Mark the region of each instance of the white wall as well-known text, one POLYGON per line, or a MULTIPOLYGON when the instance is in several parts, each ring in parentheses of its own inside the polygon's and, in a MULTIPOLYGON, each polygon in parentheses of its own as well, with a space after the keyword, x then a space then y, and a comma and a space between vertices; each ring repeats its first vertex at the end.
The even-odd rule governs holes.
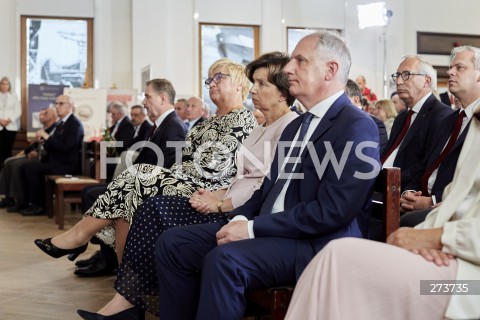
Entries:
MULTIPOLYGON (((480 2, 468 0, 457 0, 453 1, 445 0, 406 0, 406 10, 408 13, 405 18, 405 26, 404 30, 405 42, 405 51, 410 54, 415 53, 417 49, 417 45, 416 41, 417 31, 430 32, 480 35, 480 23, 479 18, 480 2)), ((438 55, 424 55, 432 64, 449 66, 449 57, 438 55)))
POLYGON ((151 65, 152 77, 166 78, 171 80, 177 91, 177 96, 188 96, 200 94, 199 71, 199 23, 206 23, 260 25, 260 46, 261 53, 276 50, 286 51, 286 26, 303 27, 322 27, 344 29, 343 10, 343 2, 336 0, 321 0, 322 8, 318 6, 319 0, 244 0, 240 2, 236 0, 192 0, 188 1, 162 0, 158 1, 148 0, 136 0, 132 2, 133 48, 133 82, 136 87, 140 87, 140 76, 141 68, 147 65, 151 65), (198 13, 198 20, 194 20, 194 13, 198 13), (152 31, 153 25, 158 28, 152 31), (286 24, 281 24, 283 18, 286 24))
MULTIPOLYGON (((95 87, 108 88, 114 84, 121 88, 140 88, 140 70, 147 65, 151 65, 152 77, 163 77, 172 81, 179 96, 188 96, 199 93, 199 41, 198 22, 260 25, 260 53, 276 50, 286 51, 286 27, 320 27, 342 29, 352 54, 353 63, 350 75, 352 79, 361 74, 366 76, 368 85, 381 97, 383 89, 383 54, 382 29, 372 28, 359 30, 355 5, 370 3, 370 0, 263 0, 138 0, 0 0, 0 76, 7 75, 13 80, 16 91, 20 91, 20 15, 26 14, 30 15, 94 17, 94 38, 95 50, 94 59, 95 87), (194 13, 198 13, 198 20, 194 20, 194 13)), ((387 31, 387 74, 394 73, 402 56, 416 53, 416 31, 474 34, 480 35, 480 24, 477 19, 480 3, 470 0, 385 0, 388 8, 394 13, 387 31)), ((433 64, 448 65, 448 56, 426 56, 433 64)))
POLYGON ((20 80, 18 77, 18 84, 15 77, 17 68, 16 53, 16 45, 17 41, 16 32, 15 6, 15 2, 11 0, 0 0, 0 42, 0 77, 8 76, 12 82, 13 87, 15 91, 20 90, 20 80))
MULTIPOLYGON (((260 53, 276 50, 287 51, 286 27, 328 28, 344 30, 346 40, 351 50, 353 62, 351 73, 352 79, 361 74, 368 78, 368 85, 381 96, 383 88, 383 42, 381 41, 382 29, 374 28, 359 30, 356 5, 371 2, 367 0, 354 0, 348 1, 328 0, 245 0, 240 3, 236 0, 197 0, 183 1, 163 0, 159 1, 147 0, 136 0, 132 2, 133 48, 133 82, 135 87, 139 87, 141 67, 151 65, 152 77, 166 78, 172 81, 177 91, 177 96, 188 96, 200 93, 199 72, 199 37, 198 24, 202 22, 208 23, 260 25, 260 53), (159 13, 156 20, 152 17, 152 13, 159 13), (198 13, 198 20, 193 20, 194 13, 198 13), (152 30, 153 25, 159 28, 152 30)), ((388 75, 395 70, 404 49, 403 24, 404 10, 404 1, 387 0, 387 7, 395 12, 387 34, 388 55, 387 57, 388 75)))
POLYGON ((131 5, 130 0, 94 0, 94 63, 95 87, 100 88, 109 88, 113 86, 122 89, 128 89, 132 88, 132 50, 131 5))

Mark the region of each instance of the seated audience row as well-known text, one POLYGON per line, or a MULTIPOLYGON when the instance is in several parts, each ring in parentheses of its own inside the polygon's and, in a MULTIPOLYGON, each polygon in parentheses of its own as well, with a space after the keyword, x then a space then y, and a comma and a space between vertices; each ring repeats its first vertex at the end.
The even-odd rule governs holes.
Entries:
MULTIPOLYGON (((0 194, 4 194, 4 198, 0 203, 0 208, 7 208, 7 212, 16 212, 27 207, 27 201, 20 174, 22 165, 31 162, 46 161, 46 150, 42 147, 40 132, 37 130, 34 142, 16 155, 5 160, 4 164, 4 168, 0 173, 0 194)), ((57 111, 53 108, 44 108, 39 113, 39 121, 43 126, 46 133, 51 134, 57 125, 57 111)))
MULTIPOLYGON (((145 309, 165 319, 206 319, 241 318, 245 309, 245 291, 295 284, 309 262, 310 264, 297 286, 288 318, 322 318, 343 319, 349 311, 361 318, 367 318, 369 304, 365 300, 343 315, 343 297, 355 299, 358 294, 347 286, 365 289, 365 283, 357 275, 374 261, 384 269, 388 262, 377 251, 418 267, 411 280, 406 279, 411 273, 404 270, 405 276, 392 279, 394 289, 424 279, 454 280, 458 274, 478 276, 475 244, 459 244, 457 239, 478 228, 475 185, 477 164, 472 155, 478 143, 479 122, 474 122, 475 132, 467 135, 468 119, 476 110, 479 99, 471 90, 479 76, 478 48, 458 47, 452 53, 449 88, 469 111, 455 115, 431 93, 436 87, 436 75, 430 63, 418 56, 406 56, 393 76, 399 96, 408 106, 394 121, 390 138, 381 159, 383 166, 399 166, 402 171, 402 189, 417 182, 422 191, 431 192, 436 179, 449 177, 438 167, 447 166, 446 157, 451 156, 454 166, 459 162, 469 167, 470 172, 457 169, 451 185, 447 189, 445 203, 433 211, 417 229, 400 229, 388 239, 388 243, 407 250, 360 240, 336 240, 321 251, 331 240, 346 237, 365 237, 368 230, 371 190, 380 166, 379 127, 370 116, 353 105, 347 80, 351 61, 349 50, 341 39, 331 32, 319 31, 302 39, 296 47, 290 60, 280 53, 266 54, 250 64, 244 73, 243 67, 223 58, 212 65, 206 82, 212 101, 217 104, 218 114, 195 127, 188 133, 181 163, 174 164, 171 169, 145 164, 134 165, 115 178, 77 225, 58 237, 35 241, 38 247, 53 257, 71 254, 73 258, 85 251, 88 240, 96 234, 99 239, 116 247, 120 268, 115 287, 117 295, 97 313, 78 310, 83 319, 143 319, 145 309), (260 185, 267 168, 250 161, 247 150, 256 153, 266 138, 278 142, 270 172, 260 185), (254 116, 241 106, 250 84, 246 76, 254 82, 251 91, 255 107, 264 112, 266 123, 254 129, 254 116), (294 97, 309 111, 295 119, 289 108, 294 97), (357 255, 342 255, 349 248, 371 257, 361 266, 357 255), (331 296, 320 309, 315 299, 323 299, 324 293, 331 296), (440 135, 439 126, 452 128, 447 137, 440 135), (338 260, 342 269, 329 267, 338 260), (459 188, 462 181, 467 181, 467 190, 459 188), (462 149, 460 135, 464 135, 465 142, 462 149), (342 283, 345 274, 350 283, 342 283), (311 294, 311 286, 320 296, 311 294), (351 269, 352 263, 361 267, 351 269)), ((480 313, 469 298, 431 298, 425 297, 425 303, 412 304, 397 314, 401 316, 430 314, 435 317, 469 315, 477 317, 480 313), (443 306, 432 313, 430 305, 443 306)), ((147 107, 155 101, 173 111, 174 91, 172 87, 156 94, 146 91, 144 103, 147 107)), ((415 191, 403 194, 402 207, 410 210, 423 201, 422 193, 415 191)), ((395 313, 413 293, 405 291, 392 309, 374 306, 374 316, 387 311, 395 313)), ((386 287, 375 301, 390 301, 398 292, 386 287)), ((376 277, 364 277, 377 287, 389 283, 375 272, 376 277)), ((373 288, 366 298, 374 297, 373 288)))

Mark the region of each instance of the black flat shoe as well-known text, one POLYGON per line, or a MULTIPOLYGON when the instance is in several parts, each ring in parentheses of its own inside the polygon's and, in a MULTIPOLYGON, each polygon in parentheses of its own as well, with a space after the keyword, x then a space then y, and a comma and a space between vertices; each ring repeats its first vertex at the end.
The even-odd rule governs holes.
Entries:
POLYGON ((132 307, 116 314, 108 316, 101 315, 97 313, 94 313, 83 310, 77 310, 77 312, 83 319, 88 320, 145 320, 145 315, 144 311, 139 309, 135 307, 132 307))
POLYGON ((41 250, 52 257, 57 258, 61 257, 65 255, 69 255, 68 258, 70 261, 74 261, 77 257, 87 249, 88 243, 84 245, 77 248, 71 249, 63 249, 59 248, 52 244, 51 239, 53 238, 49 238, 42 240, 37 238, 34 242, 41 250))

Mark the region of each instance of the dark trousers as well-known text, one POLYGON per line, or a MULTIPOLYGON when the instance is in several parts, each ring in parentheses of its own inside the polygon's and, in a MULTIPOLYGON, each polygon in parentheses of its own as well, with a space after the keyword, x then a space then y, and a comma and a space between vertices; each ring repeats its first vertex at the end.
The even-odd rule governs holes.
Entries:
POLYGON ((82 208, 82 212, 84 213, 92 206, 99 196, 105 192, 107 188, 107 184, 94 184, 96 185, 91 185, 86 187, 82 189, 81 194, 82 208))
MULTIPOLYGON (((297 249, 304 246, 305 240, 298 240, 286 238, 259 238, 232 242, 220 246, 216 244, 216 232, 222 227, 222 223, 212 223, 173 228, 166 231, 158 238, 155 251, 159 286, 160 319, 206 319, 210 320, 219 319, 242 319, 246 305, 244 294, 247 290, 251 290, 286 285, 292 285, 296 283, 295 260, 297 249)), ((313 259, 314 253, 312 249, 309 254, 313 259)))
POLYGON ((15 139, 17 132, 18 131, 10 131, 4 128, 0 131, 0 170, 4 165, 4 161, 12 155, 12 150, 15 139))
POLYGON ((21 167, 27 163, 38 162, 38 159, 34 158, 30 158, 22 157, 19 158, 15 157, 10 157, 4 162, 5 166, 0 175, 0 194, 5 194, 6 197, 10 197, 15 198, 18 203, 25 204, 27 203, 24 184, 24 181, 21 175, 21 167))
POLYGON ((427 215, 434 209, 430 208, 426 209, 416 210, 405 214, 401 216, 400 221, 400 227, 414 227, 424 221, 427 215))
POLYGON ((23 184, 25 197, 28 203, 34 204, 43 207, 45 203, 45 176, 51 173, 51 168, 47 163, 35 162, 30 162, 21 166, 20 170, 21 172, 22 180, 26 182, 23 184))
POLYGON ((46 175, 52 174, 59 175, 70 174, 74 174, 75 170, 71 168, 65 168, 53 165, 47 162, 30 162, 21 166, 21 175, 24 182, 24 193, 28 202, 43 207, 45 203, 45 179, 46 175))

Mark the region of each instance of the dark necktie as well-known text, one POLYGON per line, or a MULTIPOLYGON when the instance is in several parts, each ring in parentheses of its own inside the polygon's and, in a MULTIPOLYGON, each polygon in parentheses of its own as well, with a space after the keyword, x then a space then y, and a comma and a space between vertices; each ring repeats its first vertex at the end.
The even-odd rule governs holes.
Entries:
POLYGON ((394 144, 382 158, 381 160, 382 164, 383 164, 398 146, 399 146, 407 132, 410 126, 411 120, 411 118, 414 112, 411 108, 407 114, 403 127, 394 144))
POLYGON ((157 126, 155 122, 154 125, 151 129, 151 131, 149 139, 150 141, 153 136, 157 128, 157 126))
MULTIPOLYGON (((260 215, 272 213, 272 209, 279 194, 283 188, 288 179, 286 177, 280 178, 282 175, 286 175, 292 172, 296 163, 294 162, 289 162, 285 164, 284 170, 279 172, 275 183, 266 197, 264 201, 260 210, 260 215)), ((304 116, 300 130, 299 135, 290 153, 289 158, 293 159, 299 156, 301 148, 301 143, 304 139, 307 131, 312 120, 314 116, 312 113, 307 112, 304 116)))
POLYGON ((461 127, 462 127, 463 119, 466 115, 463 109, 457 116, 453 129, 447 144, 441 153, 435 161, 431 166, 427 168, 421 179, 422 195, 427 196, 428 194, 428 181, 433 172, 438 168, 450 152, 454 145, 460 133, 461 127))
POLYGON ((62 133, 63 129, 64 123, 63 121, 59 121, 59 122, 55 129, 54 135, 60 135, 62 133))

